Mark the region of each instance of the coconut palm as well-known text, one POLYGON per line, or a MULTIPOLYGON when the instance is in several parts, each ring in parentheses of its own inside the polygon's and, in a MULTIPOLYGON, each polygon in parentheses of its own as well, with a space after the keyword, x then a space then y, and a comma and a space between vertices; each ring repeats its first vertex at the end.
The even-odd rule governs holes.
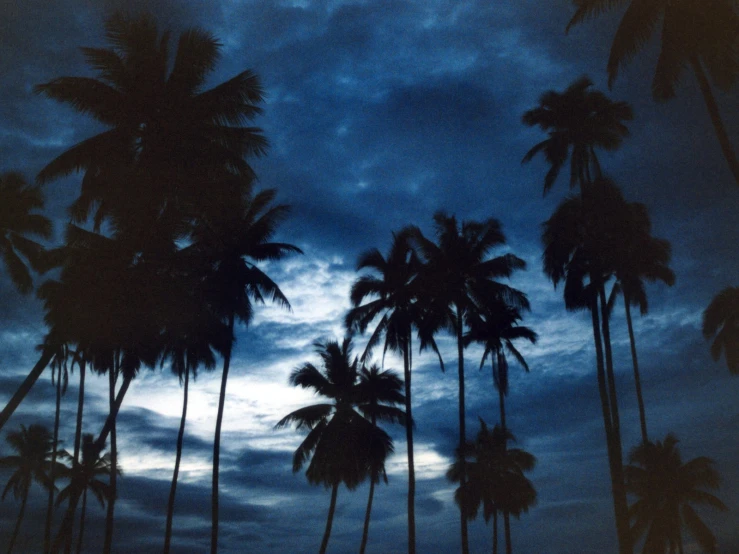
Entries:
POLYGON ((572 0, 577 9, 567 28, 623 4, 629 3, 614 37, 607 66, 610 88, 617 77, 619 70, 630 62, 637 52, 647 44, 661 21, 660 51, 652 84, 653 98, 658 101, 665 101, 675 96, 675 88, 685 67, 690 67, 696 76, 723 153, 735 180, 739 186, 739 163, 720 115, 708 76, 719 89, 730 90, 739 75, 739 60, 736 53, 736 38, 739 34, 739 17, 734 0, 686 0, 678 2, 667 0, 572 0))
MULTIPOLYGON (((502 511, 519 517, 521 513, 525 513, 536 503, 536 492, 531 483, 523 474, 534 469, 536 461, 535 457, 522 449, 508 448, 507 443, 515 439, 508 429, 496 425, 491 431, 480 417, 481 427, 474 442, 468 442, 463 449, 457 451, 457 458, 446 474, 451 482, 461 483, 463 460, 466 460, 467 481, 459 486, 455 492, 455 500, 459 506, 465 504, 468 519, 475 519, 482 505, 484 521, 493 520, 492 553, 497 554, 498 540, 497 513, 502 511)), ((505 527, 507 554, 512 553, 512 546, 509 523, 505 527)))
POLYGON ((28 294, 32 289, 32 280, 28 267, 21 257, 25 258, 30 266, 37 271, 45 269, 43 257, 44 247, 28 237, 33 236, 47 239, 51 236, 52 228, 50 220, 44 216, 34 212, 43 208, 44 198, 40 188, 28 185, 21 174, 13 172, 0 174, 0 254, 11 279, 21 294, 28 294))
MULTIPOLYGON (((404 404, 405 399, 402 393, 403 387, 403 381, 393 372, 389 370, 383 370, 378 366, 374 364, 368 368, 364 364, 359 371, 359 380, 356 386, 356 392, 358 401, 357 410, 370 420, 373 426, 377 426, 378 420, 394 423, 406 424, 406 413, 395 406, 404 404)), ((360 554, 364 554, 368 538, 369 527, 375 484, 379 482, 381 476, 387 484, 387 477, 384 465, 385 460, 383 458, 370 468, 370 485, 360 550, 360 554)))
POLYGON ((704 552, 716 553, 716 537, 698 515, 692 505, 707 505, 723 511, 728 509, 721 500, 707 490, 717 490, 720 481, 718 472, 714 469, 714 461, 706 457, 698 457, 683 464, 677 445, 678 441, 673 434, 668 434, 664 441, 642 443, 631 452, 629 459, 630 464, 625 469, 627 490, 637 498, 628 510, 633 523, 632 532, 636 538, 646 535, 642 553, 648 554, 683 553, 683 527, 689 532, 704 552))
POLYGON ((340 345, 337 341, 315 342, 314 346, 322 361, 321 370, 311 363, 306 363, 293 370, 290 376, 290 384, 310 389, 329 401, 301 408, 287 415, 277 423, 276 429, 294 424, 298 430, 306 427, 308 435, 295 452, 293 458, 293 472, 298 472, 311 459, 305 474, 310 484, 326 486, 332 490, 327 522, 319 553, 325 554, 330 536, 339 485, 343 483, 349 490, 353 490, 367 477, 374 478, 373 472, 383 466, 385 458, 393 452, 392 440, 387 433, 366 419, 355 409, 358 404, 367 405, 367 399, 359 394, 357 382, 359 360, 351 354, 351 338, 345 338, 340 345))
POLYGON ((0 458, 0 467, 14 470, 13 471, 2 493, 2 500, 4 500, 8 492, 12 492, 15 499, 21 498, 21 506, 8 549, 9 554, 15 545, 23 518, 30 488, 33 480, 47 487, 52 486, 48 475, 50 468, 50 460, 53 443, 52 436, 46 427, 37 424, 31 425, 27 428, 21 424, 20 431, 12 431, 7 434, 6 441, 16 454, 0 458))
POLYGON ((262 304, 268 299, 290 310, 289 302, 278 286, 257 264, 263 262, 279 260, 291 253, 303 253, 300 249, 287 243, 269 242, 279 225, 289 213, 287 205, 272 205, 276 193, 274 189, 267 189, 256 193, 245 194, 241 201, 225 208, 218 217, 203 223, 194 232, 193 258, 206 265, 204 293, 214 311, 227 325, 228 343, 225 347, 222 376, 214 442, 211 553, 217 552, 218 530, 218 494, 221 429, 226 395, 226 388, 235 336, 234 332, 236 320, 248 326, 253 315, 255 302, 262 304))
POLYGON ((547 91, 540 97, 539 105, 523 114, 522 121, 526 126, 538 126, 549 134, 548 138, 532 147, 523 158, 522 163, 529 162, 540 151, 551 166, 544 179, 544 195, 550 190, 566 161, 570 159, 570 187, 583 186, 602 174, 595 149, 600 148, 611 151, 617 149, 629 132, 624 122, 633 120, 632 108, 625 102, 613 101, 601 92, 591 89, 593 82, 587 77, 581 77, 568 86, 565 92, 547 91))
MULTIPOLYGON (((410 245, 408 232, 404 230, 399 233, 393 233, 393 240, 386 259, 377 249, 369 250, 360 257, 357 266, 358 272, 366 268, 372 272, 361 276, 353 285, 351 291, 352 308, 344 319, 348 330, 364 333, 374 321, 378 321, 368 341, 362 360, 366 361, 374 349, 384 337, 383 356, 389 350, 400 353, 403 357, 404 375, 406 441, 409 477, 407 503, 408 525, 408 554, 415 554, 415 472, 413 444, 411 372, 412 368, 412 328, 421 324, 421 310, 414 284, 421 263, 410 245)), ((435 344, 432 336, 428 345, 435 350, 435 344)), ((421 347, 427 346, 422 337, 421 347)))
POLYGON ((711 346, 711 354, 714 360, 718 361, 723 353, 725 357, 727 366, 732 374, 739 374, 739 287, 727 287, 714 298, 704 312, 702 329, 704 337, 709 340, 713 339, 711 346))
MULTIPOLYGON (((525 267, 525 262, 511 253, 493 258, 488 258, 490 251, 506 242, 499 222, 492 218, 483 222, 465 221, 459 224, 455 216, 451 216, 439 211, 434 216, 437 244, 428 239, 416 228, 411 231, 413 242, 424 264, 419 286, 430 307, 429 314, 438 320, 432 327, 445 327, 456 336, 458 357, 459 405, 459 448, 463 448, 466 443, 464 366, 464 335, 465 321, 483 305, 493 299, 518 309, 528 309, 528 301, 524 293, 494 280, 510 276, 514 271, 525 267)), ((468 554, 466 504, 461 504, 461 537, 463 554, 468 554)), ((461 464, 461 484, 466 483, 464 457, 461 464)))

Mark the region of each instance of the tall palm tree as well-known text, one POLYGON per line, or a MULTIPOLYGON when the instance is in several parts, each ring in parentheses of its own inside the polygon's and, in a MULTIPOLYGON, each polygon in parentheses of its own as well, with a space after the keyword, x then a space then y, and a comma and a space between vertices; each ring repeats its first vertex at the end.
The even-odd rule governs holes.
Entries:
POLYGON ((596 356, 596 372, 606 438, 614 502, 614 508, 620 553, 624 554, 632 551, 628 525, 627 505, 623 479, 623 463, 619 416, 608 325, 608 308, 605 296, 605 284, 613 273, 612 253, 617 251, 625 203, 617 188, 610 181, 600 179, 592 187, 598 190, 598 195, 591 195, 587 204, 584 198, 573 196, 563 201, 549 220, 544 223, 543 242, 545 247, 543 257, 544 271, 555 287, 564 280, 564 296, 566 308, 571 311, 586 309, 590 310, 596 356))
POLYGON ((8 554, 11 553, 16 542, 25 511, 28 495, 32 482, 36 481, 46 487, 52 486, 48 474, 50 467, 50 459, 53 442, 51 433, 43 425, 32 425, 27 428, 21 424, 20 431, 12 431, 7 434, 6 441, 17 454, 0 458, 0 467, 14 469, 2 493, 3 501, 10 490, 16 499, 21 498, 21 506, 14 530, 8 548, 8 554))
MULTIPOLYGON (((444 326, 456 336, 458 355, 459 411, 459 449, 463 448, 466 443, 464 361, 464 334, 465 322, 485 303, 494 299, 518 309, 528 309, 528 301, 524 293, 494 280, 499 278, 508 277, 516 270, 525 268, 525 262, 511 253, 493 258, 488 258, 490 251, 504 244, 505 240, 499 221, 491 218, 483 222, 465 221, 459 224, 455 217, 438 211, 434 216, 437 243, 428 239, 416 228, 412 230, 412 237, 420 257, 425 264, 420 281, 424 296, 429 299, 430 311, 437 319, 437 327, 444 326)), ((461 506, 461 537, 463 554, 469 554, 467 527, 466 506, 463 502, 461 506)), ((464 457, 461 463, 461 485, 466 483, 464 457)))
MULTIPOLYGON (((518 517, 536 503, 536 492, 531 483, 523 474, 534 469, 536 461, 535 457, 522 449, 508 448, 507 443, 515 439, 509 430, 497 425, 491 430, 480 418, 481 427, 474 442, 468 442, 463 450, 457 450, 457 458, 446 474, 451 482, 461 483, 462 460, 466 460, 467 481, 459 486, 455 492, 455 500, 459 505, 467 504, 467 518, 475 519, 481 506, 483 510, 483 516, 486 522, 492 517, 493 523, 492 552, 498 554, 498 538, 497 513, 501 510, 505 513, 511 513, 518 517)), ((508 554, 512 553, 512 546, 509 525, 506 525, 506 550, 508 554)))
MULTIPOLYGON (((411 247, 407 229, 398 233, 393 233, 393 240, 386 259, 377 249, 370 250, 361 255, 357 265, 357 271, 368 269, 372 273, 361 275, 353 285, 351 291, 352 308, 347 314, 345 321, 347 329, 364 333, 374 321, 379 319, 368 341, 362 360, 366 361, 384 337, 383 356, 389 350, 399 352, 403 356, 406 441, 409 478, 407 503, 408 525, 408 554, 415 554, 415 472, 413 438, 411 373, 412 369, 412 330, 421 324, 422 311, 416 288, 416 279, 420 266, 420 261, 411 247)), ((429 346, 438 352, 432 336, 426 343, 421 335, 421 347, 429 346)))
POLYGON ((611 294, 622 292, 623 296, 633 364, 642 438, 642 442, 647 442, 648 436, 636 346, 631 315, 631 306, 638 306, 642 315, 648 313, 648 304, 644 283, 645 279, 653 282, 659 280, 672 287, 675 280, 675 274, 669 267, 671 248, 668 241, 651 236, 651 224, 646 207, 640 203, 629 203, 625 207, 621 237, 618 248, 613 257, 617 282, 611 294))
POLYGON ((195 256, 207 265, 204 286, 205 295, 217 315, 226 323, 228 343, 225 347, 222 377, 216 423, 213 460, 211 554, 217 553, 218 531, 218 502, 220 439, 226 394, 226 388, 235 336, 234 332, 236 319, 247 326, 253 317, 254 302, 263 303, 268 299, 290 310, 289 302, 278 286, 257 264, 261 262, 279 260, 292 253, 303 253, 298 247, 286 243, 270 242, 279 225, 289 213, 287 205, 272 205, 276 193, 274 189, 267 189, 256 193, 245 194, 240 202, 224 209, 218 216, 205 222, 196 229, 193 235, 195 256))
MULTIPOLYGON (((374 364, 368 368, 364 364, 359 371, 359 378, 356 390, 358 403, 357 408, 360 413, 370 420, 373 426, 377 426, 378 420, 394 423, 406 424, 406 413, 395 406, 404 404, 403 382, 393 371, 383 370, 378 366, 374 364)), ((360 554, 364 554, 368 538, 369 527, 375 484, 379 482, 381 476, 387 484, 387 477, 384 465, 385 460, 383 458, 370 468, 370 485, 360 550, 360 554)))
POLYGON ((575 81, 562 93, 551 90, 544 93, 539 100, 539 105, 523 114, 522 121, 526 126, 538 126, 548 133, 548 138, 532 147, 523 158, 522 163, 528 162, 537 154, 541 152, 551 167, 544 179, 544 195, 550 190, 566 161, 570 158, 570 188, 586 185, 603 174, 594 148, 616 150, 630 133, 624 122, 633 120, 632 108, 625 102, 613 101, 599 91, 591 90, 593 83, 589 78, 584 76, 575 81))
POLYGON ((381 467, 388 455, 393 452, 392 440, 387 433, 369 421, 355 410, 357 403, 366 401, 357 392, 358 358, 352 356, 350 338, 345 338, 341 345, 336 341, 318 342, 314 344, 323 366, 321 370, 309 362, 293 370, 289 379, 292 385, 313 390, 328 401, 301 408, 287 415, 276 424, 277 429, 294 423, 297 429, 308 428, 308 435, 295 452, 293 458, 293 471, 298 473, 310 457, 306 475, 309 483, 317 485, 321 484, 332 490, 327 522, 320 548, 319 554, 325 554, 330 536, 339 485, 343 482, 349 490, 353 490, 367 477, 373 478, 373 470, 381 467))
MULTIPOLYGON (((66 500, 77 498, 82 498, 79 532, 77 546, 77 554, 81 553, 84 536, 88 489, 92 493, 104 509, 105 502, 110 500, 110 485, 100 478, 109 475, 111 462, 109 453, 102 455, 92 434, 84 434, 81 450, 81 457, 78 462, 68 451, 62 451, 62 456, 70 465, 65 467, 65 475, 70 481, 68 485, 60 491, 57 500, 57 506, 66 500)), ((59 538, 67 539, 73 532, 73 519, 74 513, 69 517, 65 517, 59 532, 59 538)), ((117 475, 121 475, 120 469, 116 468, 117 475)))
POLYGON ((577 9, 566 29, 619 5, 629 3, 614 37, 607 66, 610 88, 617 77, 619 69, 628 64, 637 52, 646 45, 662 20, 662 28, 659 54, 651 90, 656 101, 665 101, 675 96, 675 88, 685 67, 690 67, 695 74, 723 153, 735 180, 739 186, 739 163, 720 115, 707 73, 719 89, 730 90, 739 75, 739 61, 736 54, 736 37, 739 33, 739 17, 734 0, 686 0, 678 2, 667 0, 572 0, 577 9))
POLYGON ((43 208, 44 200, 40 187, 28 185, 21 174, 13 172, 0 174, 0 252, 9 275, 19 291, 24 295, 32 291, 32 280, 28 267, 21 257, 22 255, 34 270, 39 271, 45 269, 43 258, 44 247, 28 237, 33 236, 47 239, 51 236, 52 228, 50 220, 44 216, 33 212, 43 208))
POLYGON ((713 340, 711 347, 711 354, 714 360, 718 361, 723 352, 728 368, 732 374, 739 374, 739 287, 727 287, 720 292, 711 302, 704 312, 702 328, 704 337, 713 340))
POLYGON ((637 499, 630 507, 629 513, 633 523, 632 532, 636 538, 646 535, 643 550, 643 554, 665 554, 669 548, 670 554, 677 552, 683 554, 683 526, 691 534, 704 552, 716 553, 716 538, 691 505, 707 505, 724 511, 728 509, 724 503, 707 490, 717 490, 720 481, 718 473, 713 466, 714 461, 706 457, 698 457, 683 464, 677 445, 678 441, 673 434, 668 434, 664 441, 642 443, 632 451, 629 458, 630 464, 625 469, 627 488, 637 499))

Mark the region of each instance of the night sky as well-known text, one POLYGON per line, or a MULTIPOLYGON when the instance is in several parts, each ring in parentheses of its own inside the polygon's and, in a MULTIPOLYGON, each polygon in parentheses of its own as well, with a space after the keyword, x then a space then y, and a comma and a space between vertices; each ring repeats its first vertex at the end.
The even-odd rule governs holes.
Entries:
MULTIPOLYGON (((223 44, 221 61, 208 83, 213 86, 248 68, 258 74, 267 94, 263 114, 256 121, 271 143, 268 155, 253 162, 261 187, 275 187, 293 210, 275 238, 299 246, 306 254, 262 266, 291 301, 292 311, 260 305, 250 328, 239 328, 228 387, 221 457, 221 551, 287 554, 318 550, 331 494, 291 471, 292 453, 304 435, 291 429, 273 430, 279 418, 315 400, 311 393, 288 386, 289 372, 304 361, 318 362, 311 343, 341 337, 358 255, 371 247, 386 252, 393 232, 410 223, 432 235, 432 215, 441 208, 463 220, 499 219, 508 240, 505 249, 527 260, 528 270, 516 273, 509 283, 528 294, 532 309, 523 321, 541 337, 536 346, 520 345, 531 373, 512 364, 507 411, 509 428, 539 463, 529 476, 538 491, 538 505, 511 526, 515 552, 537 554, 601 554, 617 547, 589 315, 566 312, 561 295, 541 272, 541 225, 568 192, 567 168, 546 198, 541 195, 546 164, 541 158, 521 166, 522 156, 546 135, 521 124, 521 115, 548 89, 562 90, 579 76, 589 75, 599 90, 607 91, 605 67, 619 12, 564 32, 574 9, 568 0, 456 1, 267 0, 257 1, 4 0, 0 5, 0 171, 19 170, 31 181, 43 166, 68 147, 102 130, 102 126, 64 106, 32 93, 33 86, 60 76, 92 75, 77 47, 102 46, 104 17, 116 9, 147 9, 175 35, 193 25, 212 32, 223 44)), ((684 459, 710 455, 724 480, 718 494, 731 512, 699 511, 718 536, 720 553, 739 553, 738 377, 731 377, 724 362, 714 363, 700 331, 702 311, 722 288, 739 285, 739 191, 722 156, 693 74, 684 73, 675 100, 657 105, 649 93, 657 51, 653 40, 618 77, 609 97, 630 102, 635 113, 630 136, 618 152, 599 154, 601 164, 630 200, 648 205, 655 235, 672 242, 675 286, 648 285, 650 313, 635 320, 650 436, 659 440, 674 431, 684 459)), ((160 552, 182 400, 179 382, 167 368, 143 372, 132 384, 118 419, 119 456, 123 473, 116 510, 116 552, 160 552)), ((446 474, 457 439, 456 347, 444 334, 438 339, 449 371, 443 374, 433 353, 414 354, 418 553, 459 551, 459 515, 446 474)), ((175 552, 206 552, 210 541, 210 464, 221 371, 199 373, 191 387, 186 436, 174 524, 175 552)), ((35 362, 45 329, 41 303, 17 293, 4 272, 0 277, 0 405, 7 401, 35 362)), ((389 484, 376 490, 367 552, 405 553, 407 472, 403 428, 385 427, 394 436, 396 453, 388 462, 389 484)), ((620 302, 611 321, 625 452, 639 442, 639 425, 623 307, 620 302)), ((473 437, 480 418, 496 423, 499 405, 488 365, 479 372, 480 348, 466 350, 468 436, 473 437)), ((351 492, 340 488, 329 553, 358 551, 368 485, 351 492)), ((47 371, 1 433, 37 422, 52 427, 54 390, 47 371)), ((58 242, 67 219, 65 209, 78 193, 80 175, 46 184, 47 214, 54 219, 58 242)), ((45 511, 45 494, 34 484, 17 552, 37 550, 45 511)), ((107 378, 88 377, 84 430, 98 433, 107 409, 107 378)), ((61 439, 72 448, 77 393, 75 372, 63 402, 61 439)), ((85 543, 89 552, 101 551, 104 511, 90 501, 85 543)), ((736 87, 733 95, 716 93, 735 148, 739 143, 736 87)), ((7 542, 20 505, 9 496, 0 506, 0 545, 7 542)), ((491 530, 481 518, 470 524, 471 551, 488 552, 491 530)), ((402 373, 402 360, 389 355, 384 364, 402 373)), ((10 453, 3 439, 0 454, 10 453)))

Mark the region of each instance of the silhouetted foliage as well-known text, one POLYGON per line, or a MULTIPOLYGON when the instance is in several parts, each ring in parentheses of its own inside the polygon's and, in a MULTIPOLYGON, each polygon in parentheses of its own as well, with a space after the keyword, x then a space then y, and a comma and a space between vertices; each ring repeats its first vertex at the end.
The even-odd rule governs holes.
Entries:
POLYGON ((714 360, 718 361, 723 352, 727 366, 732 374, 739 374, 739 287, 727 287, 714 297, 704 312, 702 328, 704 337, 709 340, 713 339, 711 346, 711 354, 714 360))

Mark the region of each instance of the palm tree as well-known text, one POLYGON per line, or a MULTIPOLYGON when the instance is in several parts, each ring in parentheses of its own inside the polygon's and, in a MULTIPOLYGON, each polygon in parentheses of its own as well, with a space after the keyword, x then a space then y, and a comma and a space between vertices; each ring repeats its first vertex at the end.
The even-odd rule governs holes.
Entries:
MULTIPOLYGON (((474 442, 467 442, 464 449, 457 451, 457 458, 446 474, 451 482, 461 483, 462 467, 466 465, 467 481, 459 486, 455 492, 455 500, 459 506, 465 504, 468 519, 475 519, 481 505, 485 521, 493 520, 492 553, 497 554, 498 549, 497 516, 498 511, 513 514, 518 517, 536 503, 536 492, 529 480, 524 476, 524 472, 530 471, 534 468, 536 461, 535 457, 522 449, 507 447, 507 442, 515 439, 507 429, 497 425, 490 431, 484 421, 480 418, 481 428, 474 442)), ((512 553, 512 545, 510 535, 510 526, 506 523, 506 550, 508 554, 512 553)))
POLYGON ((682 528, 685 527, 705 552, 716 553, 716 538, 691 505, 708 505, 723 511, 729 509, 718 498, 705 489, 714 490, 718 488, 720 480, 713 461, 706 457, 698 457, 683 464, 677 446, 678 441, 673 434, 668 434, 664 441, 642 443, 632 451, 629 458, 630 464, 625 469, 627 488, 637 499, 630 507, 629 513, 633 523, 632 532, 636 538, 646 535, 642 553, 647 554, 665 554, 669 548, 670 554, 683 553, 683 537, 682 528))
POLYGON ((711 354, 714 360, 718 361, 723 351, 728 368, 732 374, 739 374, 739 287, 727 287, 720 292, 711 302, 704 312, 702 329, 705 339, 713 339, 711 347, 711 354))
POLYGON ((2 493, 3 501, 10 490, 16 499, 21 498, 21 506, 8 549, 8 554, 11 553, 16 542, 24 514, 31 483, 35 481, 46 487, 52 486, 49 479, 48 473, 51 468, 49 463, 53 442, 52 437, 47 428, 41 425, 34 424, 27 428, 21 424, 20 431, 9 432, 6 437, 6 441, 17 454, 0 458, 0 467, 14 469, 2 493))
POLYGON ((671 247, 667 240, 651 237, 651 224, 646 207, 640 203, 629 203, 625 207, 623 226, 618 250, 613 257, 615 264, 615 275, 618 280, 611 294, 623 293, 626 318, 633 364, 642 438, 642 442, 647 442, 648 437, 638 360, 630 307, 638 306, 642 315, 648 313, 648 304, 644 283, 644 279, 654 282, 658 280, 672 286, 675 280, 675 274, 668 266, 671 255, 671 247))
MULTIPOLYGON (((492 249, 506 242, 499 222, 492 218, 483 222, 467 221, 458 224, 456 217, 438 211, 434 216, 437 244, 428 239, 416 228, 412 230, 412 237, 420 257, 425 263, 419 285, 425 297, 429 299, 430 312, 437 320, 435 327, 444 326, 456 336, 458 355, 459 405, 459 448, 463 448, 466 443, 464 365, 464 333, 465 321, 485 303, 494 299, 518 309, 528 309, 528 300, 522 292, 494 280, 503 277, 509 277, 514 271, 526 267, 523 260, 510 253, 494 258, 487 258, 492 249)), ((467 506, 463 503, 461 507, 461 537, 463 554, 468 554, 467 518, 465 512, 467 506)), ((465 462, 462 458, 460 484, 465 485, 465 462)))
POLYGON ((549 137, 531 148, 523 158, 522 163, 529 162, 538 152, 542 152, 551 167, 544 179, 544 195, 548 192, 568 158, 570 159, 570 187, 579 186, 583 187, 602 174, 595 148, 602 148, 609 151, 617 149, 630 132, 623 122, 633 120, 632 108, 625 102, 613 101, 599 91, 589 89, 594 83, 587 77, 581 77, 568 86, 562 94, 552 90, 543 93, 539 101, 539 106, 524 113, 521 121, 528 126, 538 126, 548 133, 549 137))
POLYGON ((32 291, 32 279, 28 268, 20 256, 23 256, 34 270, 39 271, 45 269, 43 259, 44 247, 28 237, 29 235, 47 239, 51 236, 52 228, 50 220, 44 216, 33 212, 43 208, 44 200, 40 187, 28 186, 21 174, 13 172, 0 174, 0 252, 9 275, 19 291, 24 295, 32 291))
POLYGON ((563 201, 549 220, 544 224, 543 241, 545 248, 543 256, 545 273, 556 287, 563 280, 565 307, 571 311, 586 309, 590 310, 596 356, 596 371, 606 438, 614 501, 614 509, 620 550, 622 554, 632 551, 628 527, 627 504, 623 481, 622 452, 619 417, 608 324, 608 308, 605 296, 605 284, 613 272, 613 253, 618 251, 625 202, 616 187, 610 181, 601 179, 595 182, 592 188, 600 193, 589 197, 587 204, 582 197, 570 197, 563 201))
MULTIPOLYGON (((360 257, 356 270, 370 269, 372 273, 363 275, 353 284, 351 292, 352 308, 344 319, 347 329, 364 333, 373 322, 379 318, 361 360, 366 361, 384 336, 383 358, 388 349, 402 354, 404 368, 406 440, 409 478, 407 503, 408 523, 408 554, 415 554, 415 467, 414 463, 411 388, 412 350, 412 328, 421 324, 421 310, 414 281, 420 267, 420 261, 411 247, 407 229, 393 234, 393 240, 386 259, 377 249, 369 250, 360 257)), ((435 343, 432 336, 427 344, 436 351, 435 343)), ((421 348, 427 345, 421 336, 421 348)))
POLYGON ((675 96, 675 88, 685 67, 689 66, 695 74, 721 147, 735 181, 739 186, 739 163, 722 120, 706 71, 719 89, 730 90, 739 75, 739 63, 736 56, 736 37, 739 33, 739 17, 734 0, 688 0, 677 2, 666 0, 572 0, 578 9, 567 26, 568 30, 574 25, 619 5, 629 2, 614 38, 607 66, 610 88, 617 77, 619 69, 629 63, 636 53, 647 44, 661 20, 662 28, 660 43, 661 47, 652 84, 652 92, 655 100, 662 102, 675 96))
MULTIPOLYGON (((51 550, 51 530, 53 519, 54 495, 56 488, 55 486, 59 437, 60 414, 61 404, 61 395, 66 392, 68 381, 68 361, 69 353, 67 347, 63 346, 60 348, 51 364, 52 372, 52 384, 55 388, 56 397, 54 426, 52 442, 51 465, 49 472, 49 491, 47 505, 47 512, 44 535, 44 554, 50 554, 51 550)), ((43 349, 44 345, 38 347, 38 349, 43 349)))
POLYGON ((319 553, 325 554, 330 536, 339 485, 343 482, 349 490, 353 490, 367 477, 374 478, 373 471, 382 466, 387 456, 393 452, 392 440, 387 433, 370 422, 355 410, 358 401, 364 403, 357 390, 358 359, 351 356, 351 338, 345 338, 340 346, 337 341, 318 342, 314 344, 323 366, 321 371, 311 363, 306 363, 292 371, 290 379, 292 385, 311 389, 329 401, 301 408, 287 415, 277 423, 276 429, 295 423, 297 429, 308 428, 308 434, 293 455, 293 472, 299 472, 310 457, 306 475, 309 483, 332 489, 328 518, 319 553))
MULTIPOLYGON (((357 408, 361 414, 370 420, 373 426, 377 426, 378 419, 392 423, 406 424, 406 413, 395 406, 404 404, 405 399, 402 393, 403 387, 403 381, 393 372, 389 370, 383 370, 378 366, 373 364, 368 369, 364 364, 359 371, 359 381, 356 387, 356 394, 359 402, 357 408)), ((370 478, 370 487, 360 550, 360 554, 364 554, 366 548, 375 484, 379 482, 380 476, 387 484, 387 477, 384 465, 384 459, 378 460, 378 464, 371 467, 370 478)))
POLYGON ((233 346, 236 319, 248 326, 253 314, 253 302, 264 303, 266 298, 288 309, 291 305, 278 286, 257 264, 261 262, 279 260, 291 253, 302 253, 301 249, 286 243, 269 242, 281 221, 287 216, 289 209, 286 205, 271 205, 276 194, 274 189, 267 189, 254 194, 245 195, 241 202, 224 209, 218 217, 205 222, 194 231, 194 257, 208 266, 205 274, 204 293, 216 314, 226 322, 228 343, 225 347, 223 367, 215 434, 213 460, 212 521, 211 554, 217 553, 218 529, 218 502, 220 439, 226 393, 226 388, 233 346))

